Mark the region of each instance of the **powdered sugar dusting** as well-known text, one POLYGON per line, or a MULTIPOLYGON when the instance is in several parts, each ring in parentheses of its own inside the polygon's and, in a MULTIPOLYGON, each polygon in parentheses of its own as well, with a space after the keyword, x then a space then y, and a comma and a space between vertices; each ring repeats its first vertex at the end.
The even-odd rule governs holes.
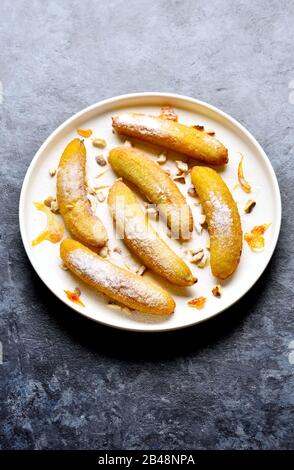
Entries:
POLYGON ((161 238, 151 225, 145 218, 145 214, 138 208, 138 204, 127 204, 117 196, 115 206, 111 206, 111 211, 116 223, 116 227, 120 234, 124 235, 125 242, 136 255, 143 260, 146 265, 156 272, 170 280, 182 281, 186 277, 192 276, 187 266, 182 260, 161 238))
POLYGON ((211 224, 213 229, 224 235, 230 234, 233 225, 233 221, 230 208, 228 206, 221 198, 221 197, 213 192, 209 192, 209 202, 212 206, 212 213, 211 224))
POLYGON ((76 161, 78 162, 73 162, 69 165, 64 168, 60 168, 59 171, 60 174, 59 183, 65 199, 67 200, 77 199, 81 197, 86 197, 86 192, 84 188, 84 172, 80 162, 76 161))
POLYGON ((163 270, 168 279, 172 279, 178 275, 178 268, 180 273, 183 268, 182 260, 171 250, 155 232, 150 225, 143 225, 140 217, 135 218, 137 219, 127 221, 125 225, 125 240, 128 245, 130 244, 132 248, 138 256, 142 256, 142 258, 146 264, 156 271, 160 268, 161 275, 163 270))
POLYGON ((102 288, 107 289, 110 297, 112 293, 117 294, 130 300, 145 304, 152 307, 161 306, 165 300, 160 290, 154 287, 139 276, 128 272, 100 258, 95 255, 77 248, 69 254, 69 261, 83 277, 91 282, 101 286, 102 288))
POLYGON ((114 126, 120 128, 122 127, 125 131, 127 127, 128 132, 131 136, 133 132, 137 134, 139 129, 141 135, 145 135, 149 136, 155 134, 153 135, 158 135, 162 133, 162 122, 152 116, 147 115, 143 114, 134 114, 126 113, 118 116, 114 118, 114 126))

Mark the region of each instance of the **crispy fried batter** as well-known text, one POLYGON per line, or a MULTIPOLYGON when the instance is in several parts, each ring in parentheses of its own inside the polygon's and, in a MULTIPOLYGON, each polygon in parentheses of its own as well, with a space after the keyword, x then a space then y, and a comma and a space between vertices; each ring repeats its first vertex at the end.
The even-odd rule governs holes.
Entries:
POLYGON ((193 222, 192 213, 184 197, 176 185, 160 166, 145 155, 145 154, 134 148, 124 147, 119 147, 112 150, 109 155, 109 162, 116 173, 136 185, 149 201, 157 205, 160 212, 166 218, 168 226, 170 227, 175 238, 186 239, 190 239, 193 228, 193 222))
POLYGON ((193 277, 192 272, 183 260, 171 250, 167 244, 160 238, 157 232, 153 229, 146 216, 140 207, 136 198, 131 190, 121 181, 116 181, 109 192, 108 198, 108 202, 112 216, 116 224, 116 230, 123 234, 126 245, 142 260, 145 265, 158 274, 172 283, 182 286, 189 286, 195 283, 197 279, 193 277))
POLYGON ((93 214, 87 195, 85 178, 86 166, 86 150, 83 141, 74 138, 66 147, 61 157, 58 170, 57 181, 57 196, 59 209, 67 227, 73 236, 85 244, 94 248, 104 246, 107 240, 107 235, 106 230, 100 219, 93 214))
POLYGON ((111 299, 120 303, 128 307, 145 313, 167 315, 172 314, 175 308, 175 303, 171 296, 164 290, 150 281, 138 275, 119 267, 104 259, 80 243, 74 240, 66 239, 61 243, 60 250, 60 254, 64 264, 77 276, 100 293, 104 294, 111 299))
POLYGON ((212 165, 222 165, 228 162, 228 152, 222 143, 213 136, 192 127, 177 122, 159 117, 136 113, 124 113, 112 118, 114 129, 120 134, 135 137, 165 148, 171 150, 181 153, 204 163, 212 165))
POLYGON ((239 263, 242 247, 242 231, 240 218, 237 206, 227 186, 217 172, 207 167, 193 167, 191 174, 191 178, 201 202, 208 226, 208 230, 210 235, 210 262, 213 275, 221 279, 225 279, 231 275, 236 269, 239 263))

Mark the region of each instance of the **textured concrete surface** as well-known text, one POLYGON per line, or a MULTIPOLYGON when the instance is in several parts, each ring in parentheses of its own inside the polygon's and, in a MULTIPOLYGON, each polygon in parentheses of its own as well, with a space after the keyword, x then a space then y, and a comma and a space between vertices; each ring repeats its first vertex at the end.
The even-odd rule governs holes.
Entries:
POLYGON ((147 449, 245 449, 293 448, 293 382, 294 360, 293 297, 293 207, 294 81, 293 47, 294 43, 294 4, 287 1, 201 1, 135 0, 82 1, 0 0, 0 78, 3 95, 0 106, 1 208, 1 299, 0 338, 3 350, 3 363, 0 367, 1 381, 1 410, 0 442, 3 449, 50 449, 54 448, 147 449), (115 331, 82 319, 56 300, 34 273, 24 252, 18 229, 18 199, 23 178, 30 161, 44 139, 65 119, 82 108, 103 98, 135 91, 171 91, 200 98, 222 108, 250 129, 266 150, 277 174, 283 197, 283 220, 281 236, 276 252, 265 274, 252 291, 227 313, 202 326, 170 334, 145 336, 115 331))

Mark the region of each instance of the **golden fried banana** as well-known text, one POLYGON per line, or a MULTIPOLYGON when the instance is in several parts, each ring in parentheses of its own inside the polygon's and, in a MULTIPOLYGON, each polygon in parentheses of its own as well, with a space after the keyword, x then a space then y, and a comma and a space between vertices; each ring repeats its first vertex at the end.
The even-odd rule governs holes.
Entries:
POLYGON ((110 151, 109 158, 109 162, 116 173, 136 185, 149 201, 157 205, 158 209, 165 218, 173 234, 174 238, 179 238, 183 240, 189 239, 193 230, 193 220, 191 210, 182 194, 173 180, 161 169, 159 165, 146 156, 137 149, 129 147, 119 147, 110 151))
POLYGON ((114 129, 120 134, 134 137, 186 155, 204 163, 212 165, 222 165, 228 162, 228 151, 221 142, 214 137, 192 127, 170 120, 159 117, 136 113, 124 113, 112 118, 112 124, 114 129))
POLYGON ((170 249, 166 243, 160 238, 158 234, 152 227, 137 201, 132 191, 121 181, 116 181, 108 193, 108 202, 112 216, 116 224, 117 233, 123 235, 126 245, 142 260, 145 265, 158 274, 172 283, 181 286, 189 286, 194 284, 198 280, 193 276, 191 271, 184 261, 170 249))
POLYGON ((165 315, 171 314, 175 308, 175 303, 171 296, 164 290, 150 281, 145 279, 138 275, 119 267, 104 259, 80 243, 74 240, 66 239, 61 243, 60 250, 61 257, 65 265, 77 276, 100 293, 104 294, 110 298, 128 307, 145 313, 165 315))
POLYGON ((237 206, 227 186, 217 172, 207 167, 193 167, 191 174, 191 178, 201 202, 206 217, 210 239, 210 248, 211 268, 213 275, 221 279, 225 279, 231 275, 236 269, 239 263, 242 247, 242 231, 240 218, 237 206))
POLYGON ((105 228, 100 219, 93 214, 90 203, 87 197, 85 176, 86 178, 86 150, 83 141, 76 138, 68 144, 63 153, 60 160, 57 177, 57 196, 59 209, 67 227, 74 237, 89 246, 95 248, 104 246, 108 238, 105 228))

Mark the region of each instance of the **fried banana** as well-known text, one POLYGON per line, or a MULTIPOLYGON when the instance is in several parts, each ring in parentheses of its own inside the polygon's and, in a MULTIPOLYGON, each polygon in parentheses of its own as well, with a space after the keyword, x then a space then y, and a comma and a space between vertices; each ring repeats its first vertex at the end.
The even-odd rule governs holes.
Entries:
POLYGON ((128 147, 117 147, 110 151, 109 158, 109 162, 116 173, 132 183, 145 195, 148 200, 156 205, 170 228, 174 237, 183 240, 190 239, 193 228, 193 220, 191 210, 182 194, 172 179, 161 169, 159 165, 146 156, 145 154, 134 148, 128 147))
POLYGON ((116 225, 117 233, 123 235, 125 244, 134 252, 136 256, 142 260, 145 265, 158 274, 172 283, 181 286, 190 286, 198 280, 193 276, 191 271, 184 261, 170 249, 168 245, 160 238, 157 232, 153 229, 146 216, 140 207, 134 194, 122 181, 116 181, 108 193, 108 202, 111 213, 116 225))
POLYGON ((86 184, 86 150, 83 141, 78 139, 74 139, 66 147, 60 159, 57 177, 57 196, 59 209, 67 227, 73 236, 88 246, 95 248, 104 246, 108 238, 105 228, 100 219, 93 214, 90 203, 87 197, 86 184))
POLYGON ((242 231, 240 217, 237 206, 227 186, 217 172, 207 167, 193 167, 191 174, 192 182, 196 190, 206 216, 210 238, 210 253, 211 269, 214 276, 221 279, 225 279, 231 275, 236 269, 239 263, 242 247, 242 231))
POLYGON ((170 315, 175 310, 175 303, 171 296, 164 290, 150 281, 145 279, 138 275, 119 267, 104 259, 80 243, 74 240, 66 239, 61 243, 60 250, 60 254, 64 264, 77 276, 100 293, 104 294, 111 299, 120 303, 130 308, 146 313, 164 315, 170 315))
POLYGON ((181 153, 199 161, 211 165, 225 165, 228 161, 228 151, 221 142, 214 137, 193 127, 189 126, 170 120, 159 117, 136 113, 123 113, 112 118, 112 124, 114 129, 120 134, 134 137, 165 148, 171 150, 181 153))

